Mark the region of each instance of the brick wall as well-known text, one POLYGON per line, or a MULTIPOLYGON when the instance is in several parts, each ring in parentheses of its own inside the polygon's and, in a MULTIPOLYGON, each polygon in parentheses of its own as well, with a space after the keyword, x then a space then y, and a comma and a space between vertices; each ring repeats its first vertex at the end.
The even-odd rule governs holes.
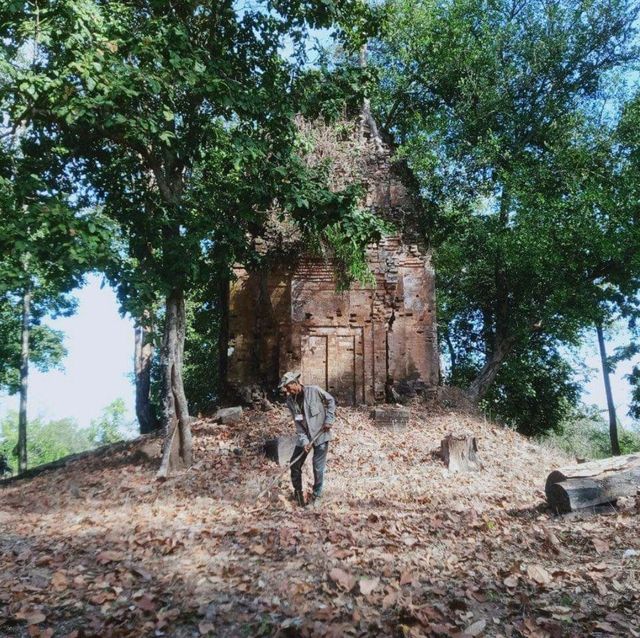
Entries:
MULTIPOLYGON (((405 165, 395 162, 387 146, 381 149, 365 137, 347 138, 342 149, 339 136, 322 124, 314 128, 305 124, 306 135, 315 136, 319 156, 309 161, 323 161, 323 154, 336 158, 333 177, 337 189, 351 180, 358 180, 366 190, 363 204, 393 223, 399 235, 386 238, 368 250, 368 261, 376 281, 369 286, 355 285, 347 292, 337 292, 332 264, 306 255, 265 272, 248 272, 239 265, 235 270, 236 280, 231 283, 229 297, 229 331, 227 381, 233 388, 257 384, 272 390, 285 370, 302 370, 304 383, 316 383, 333 393, 341 404, 385 402, 396 391, 406 395, 437 385, 439 376, 436 330, 434 276, 429 256, 410 243, 420 205, 405 185, 409 182, 405 165)), ((281 241, 287 243, 286 231, 281 241)))
POLYGON ((438 360, 436 338, 434 280, 429 258, 418 251, 417 247, 404 245, 399 237, 387 237, 368 251, 368 260, 375 277, 375 284, 368 286, 354 285, 350 291, 338 292, 331 264, 317 258, 303 257, 295 265, 264 272, 248 272, 239 266, 235 270, 237 279, 231 284, 229 302, 229 333, 228 382, 235 387, 257 384, 273 388, 284 371, 291 369, 302 370, 304 382, 318 384, 333 393, 341 404, 378 402, 386 400, 390 384, 398 391, 407 394, 438 383, 438 360))

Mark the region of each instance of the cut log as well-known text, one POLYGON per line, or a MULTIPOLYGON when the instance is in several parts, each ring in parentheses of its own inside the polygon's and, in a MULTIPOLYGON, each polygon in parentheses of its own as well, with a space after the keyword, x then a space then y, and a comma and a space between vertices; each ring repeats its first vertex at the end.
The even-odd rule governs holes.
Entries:
POLYGON ((615 502, 619 497, 634 496, 640 488, 640 454, 623 455, 562 468, 551 472, 547 479, 545 490, 550 509, 558 513, 565 513, 584 508, 615 502))
POLYGON ((450 472, 465 472, 478 470, 482 467, 477 456, 477 444, 474 436, 467 434, 448 434, 441 442, 441 455, 450 472))

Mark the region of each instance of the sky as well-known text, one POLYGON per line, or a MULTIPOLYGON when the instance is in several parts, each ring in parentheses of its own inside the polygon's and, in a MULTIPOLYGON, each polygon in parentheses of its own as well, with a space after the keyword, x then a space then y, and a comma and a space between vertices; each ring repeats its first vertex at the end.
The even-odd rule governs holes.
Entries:
MULTIPOLYGON (((97 418, 108 404, 118 398, 124 399, 127 410, 127 420, 134 420, 134 390, 131 377, 133 362, 134 334, 132 320, 119 316, 117 301, 113 290, 107 285, 101 288, 101 277, 89 275, 85 286, 77 292, 78 310, 75 316, 48 321, 49 325, 64 332, 68 355, 64 362, 64 370, 40 373, 32 368, 29 391, 29 418, 40 416, 47 419, 73 418, 83 427, 90 425, 91 420, 97 418)), ((584 402, 596 404, 604 411, 606 407, 596 336, 593 330, 590 341, 580 352, 577 358, 592 369, 591 380, 586 386, 584 402)), ((619 365, 612 379, 614 399, 618 409, 618 416, 623 425, 630 425, 632 421, 626 414, 630 398, 630 388, 623 376, 630 372, 633 363, 640 363, 637 359, 619 365)), ((19 399, 0 395, 0 418, 9 410, 17 410, 19 399)), ((620 328, 607 345, 609 354, 613 353, 613 348, 626 342, 627 334, 620 328)))
MULTIPOLYGON (((134 336, 133 324, 130 319, 120 317, 115 292, 107 285, 101 288, 101 276, 89 275, 85 286, 76 292, 79 303, 77 313, 70 317, 47 321, 48 325, 65 332, 65 344, 69 354, 63 361, 64 369, 41 373, 32 366, 30 372, 28 403, 28 418, 40 416, 46 419, 74 418, 82 427, 90 425, 91 420, 97 418, 108 404, 118 398, 124 399, 127 410, 127 421, 134 419, 134 390, 131 377, 133 362, 134 336)), ((4 416, 9 409, 18 410, 18 398, 0 395, 0 416, 4 416)))
MULTIPOLYGON (((587 404, 596 404, 601 410, 604 419, 608 421, 607 407, 596 333, 594 328, 591 332, 589 341, 580 351, 580 358, 592 371, 591 377, 585 388, 583 399, 587 404)), ((633 421, 627 414, 631 397, 631 389, 629 383, 624 377, 631 372, 633 365, 640 365, 640 358, 636 356, 630 360, 619 363, 616 368, 615 373, 611 376, 612 392, 618 420, 626 427, 632 425, 633 421)), ((629 333, 620 325, 612 334, 607 335, 607 341, 605 345, 608 357, 612 355, 616 346, 628 345, 629 341, 629 333)))

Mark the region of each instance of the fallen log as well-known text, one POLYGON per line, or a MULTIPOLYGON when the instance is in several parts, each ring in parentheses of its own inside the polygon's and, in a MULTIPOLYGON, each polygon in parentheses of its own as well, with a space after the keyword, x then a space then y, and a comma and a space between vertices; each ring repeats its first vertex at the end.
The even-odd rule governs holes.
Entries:
POLYGON ((477 454, 477 443, 474 436, 467 434, 448 434, 441 442, 441 456, 451 473, 474 471, 479 470, 481 466, 477 454))
POLYGON ((545 492, 550 509, 558 513, 566 513, 580 509, 615 502, 619 497, 634 496, 640 488, 640 454, 629 454, 561 468, 550 473, 546 481, 545 492))

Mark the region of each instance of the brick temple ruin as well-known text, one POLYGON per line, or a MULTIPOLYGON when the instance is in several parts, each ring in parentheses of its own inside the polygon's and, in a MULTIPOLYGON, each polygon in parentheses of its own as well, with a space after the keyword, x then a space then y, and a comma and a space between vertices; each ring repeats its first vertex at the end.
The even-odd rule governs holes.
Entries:
MULTIPOLYGON (((439 362, 437 345, 434 276, 430 258, 411 237, 411 219, 417 205, 407 185, 406 167, 394 161, 388 148, 370 134, 348 143, 326 139, 330 134, 326 129, 319 132, 318 153, 358 158, 355 167, 349 162, 338 163, 336 187, 356 178, 367 187, 365 204, 393 223, 398 232, 369 247, 366 257, 374 279, 370 284, 354 283, 348 291, 338 292, 333 265, 330 259, 303 253, 259 271, 250 271, 240 265, 235 266, 235 280, 231 282, 228 300, 228 339, 226 379, 229 386, 236 389, 257 386, 272 390, 285 370, 301 370, 304 383, 318 385, 332 393, 340 404, 372 404, 426 391, 436 386, 439 378, 439 362)), ((314 123, 313 134, 319 129, 314 123)))

